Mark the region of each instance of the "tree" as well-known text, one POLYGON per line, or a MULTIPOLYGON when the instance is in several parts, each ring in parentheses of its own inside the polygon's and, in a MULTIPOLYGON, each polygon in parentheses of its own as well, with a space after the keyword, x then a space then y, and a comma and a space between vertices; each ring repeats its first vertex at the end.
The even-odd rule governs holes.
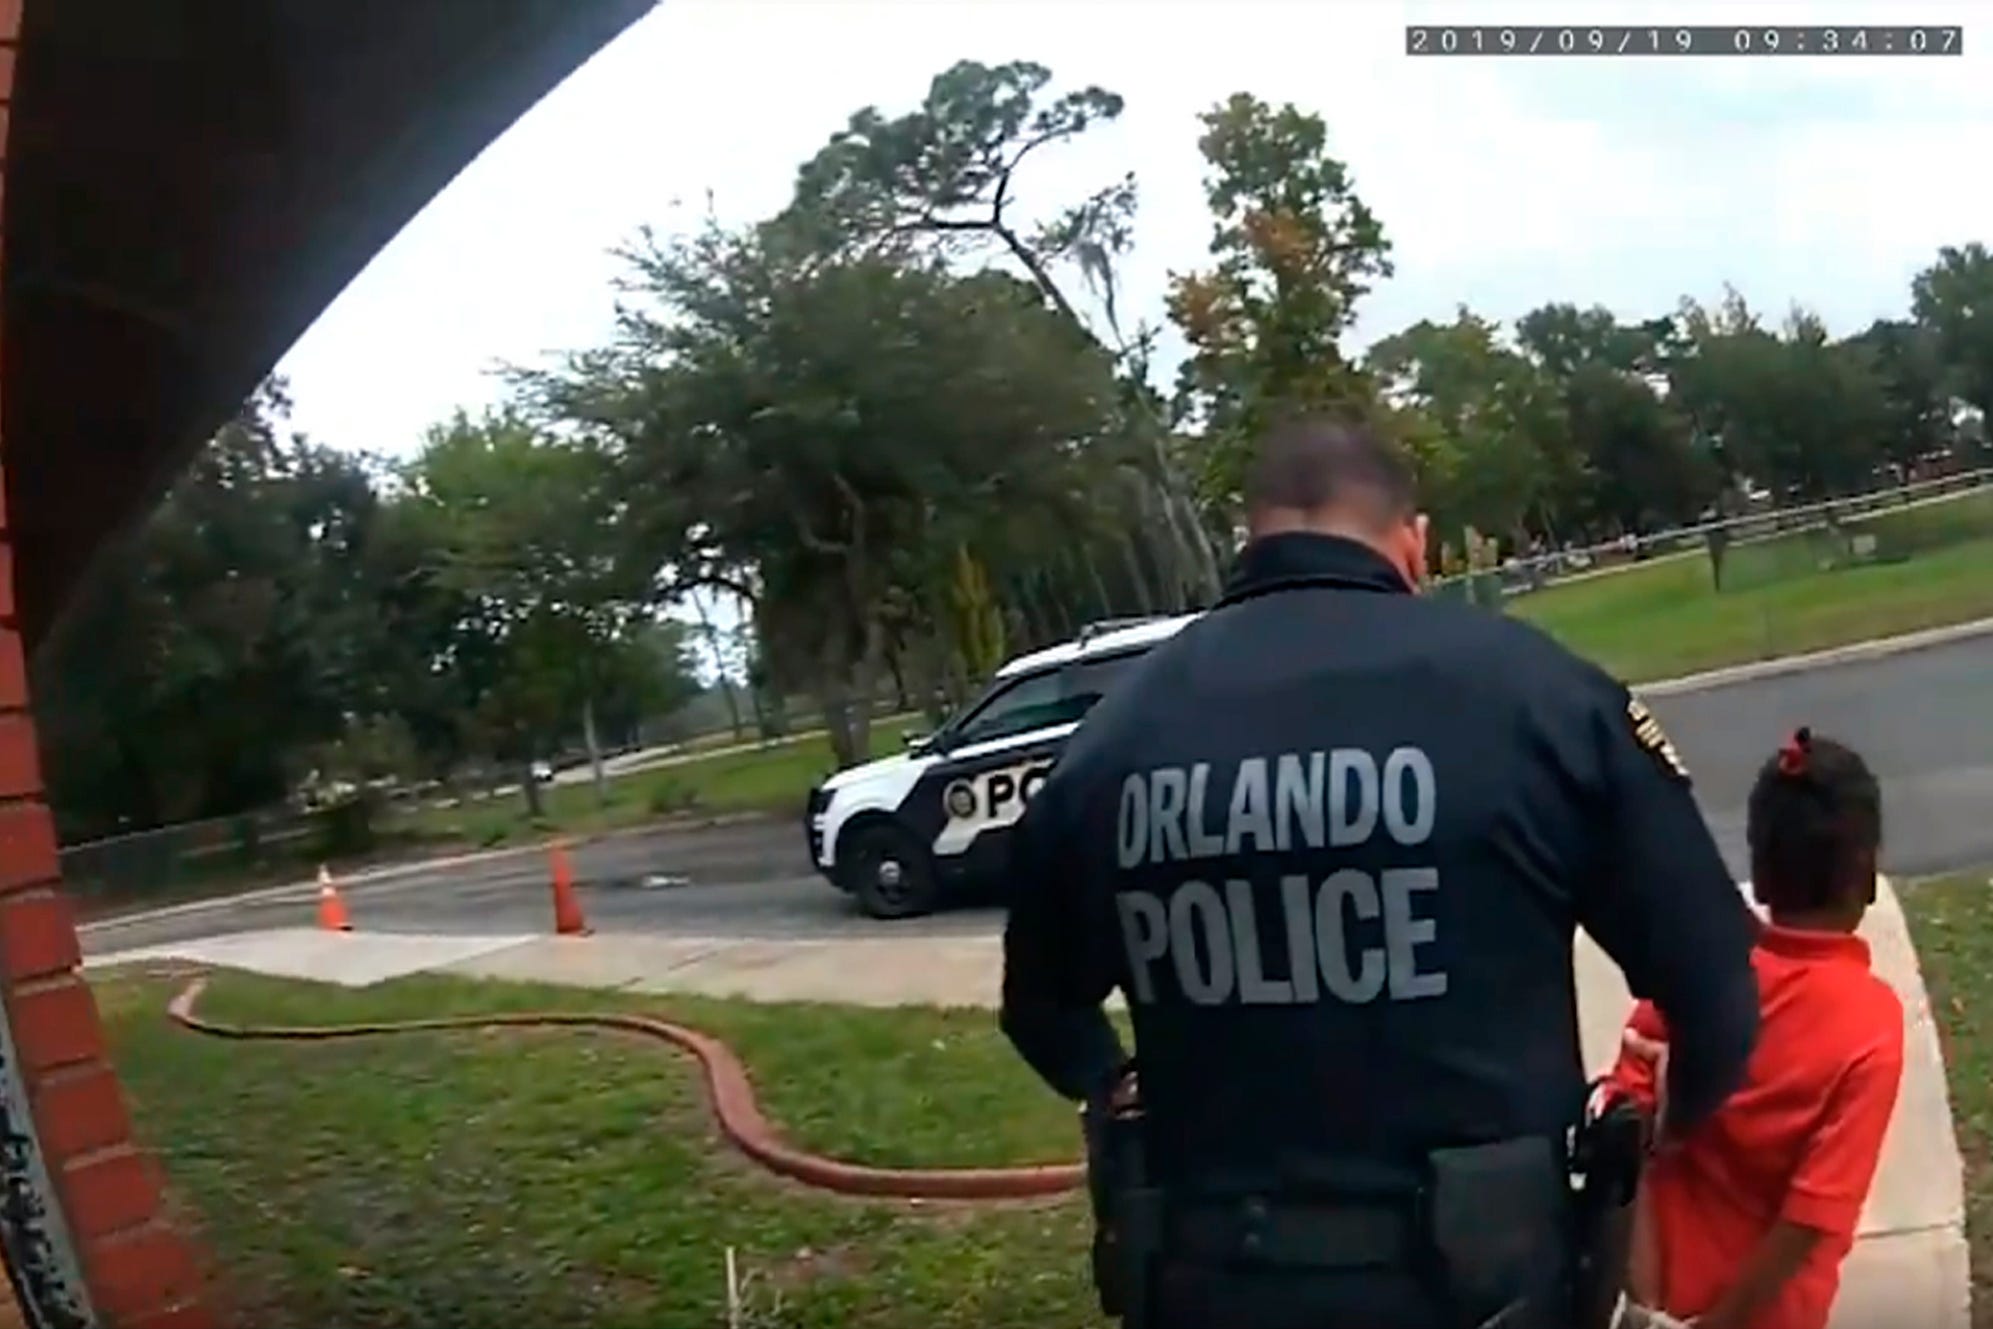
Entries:
POLYGON ((1611 311, 1599 306, 1582 309, 1568 303, 1551 303, 1531 311, 1516 322, 1516 339, 1519 347, 1550 375, 1565 380, 1585 365, 1598 364, 1627 373, 1650 373, 1657 369, 1672 320, 1658 319, 1630 325, 1621 323, 1611 311))
POLYGON ((1799 494, 1814 499, 1869 490, 1877 485, 1891 407, 1871 359, 1857 348, 1831 340, 1822 322, 1810 312, 1796 308, 1786 322, 1780 342, 1785 363, 1768 384, 1780 428, 1765 431, 1774 439, 1772 472, 1799 494))
POLYGON ((890 606, 896 591, 930 598, 945 588, 945 551, 1001 529, 1021 511, 1045 522, 1085 513, 1087 461, 1112 420, 1115 391, 1111 359, 1028 285, 998 272, 964 276, 896 254, 824 255, 801 228, 778 223, 735 233, 711 224, 690 236, 633 250, 633 299, 623 308, 616 345, 536 384, 543 408, 613 436, 647 558, 661 593, 724 584, 751 602, 769 684, 805 683, 822 701, 839 761, 856 761, 868 750, 870 708, 885 666, 890 606))
POLYGON ((1110 318, 1114 314, 1113 261, 1129 244, 1137 192, 1132 172, 1036 226, 1014 215, 1016 174, 1033 153, 1074 140, 1096 123, 1113 122, 1125 107, 1121 96, 1093 85, 1048 98, 1051 70, 1022 60, 994 66, 963 60, 935 77, 919 109, 890 119, 875 107, 862 108, 799 172, 790 218, 820 229, 813 239, 829 251, 844 243, 866 247, 928 239, 958 253, 995 242, 1066 315, 1082 325, 1086 322, 1053 275, 1061 262, 1075 262, 1088 280, 1099 283, 1110 318))
POLYGON ((354 668, 367 689, 355 708, 360 715, 393 716, 404 727, 418 774, 450 783, 459 767, 474 755, 482 742, 471 717, 476 701, 490 690, 503 663, 498 643, 466 630, 477 619, 477 594, 445 565, 433 512, 403 487, 386 492, 368 540, 354 566, 362 587, 361 602, 372 615, 375 631, 363 638, 370 649, 354 668))
POLYGON ((1727 475, 1768 484, 1781 496, 1811 499, 1873 486, 1888 412, 1883 387, 1864 354, 1829 338, 1817 317, 1796 308, 1779 331, 1770 331, 1732 292, 1714 317, 1689 301, 1682 312, 1687 345, 1671 360, 1670 373, 1676 396, 1727 475))
POLYGON ((1582 364, 1564 383, 1564 401, 1574 449, 1585 458, 1591 475, 1584 514, 1592 530, 1646 531, 1693 522, 1716 494, 1721 476, 1708 456, 1695 448, 1688 420, 1664 401, 1643 377, 1617 370, 1604 363, 1582 364))
POLYGON ((527 768, 579 717, 601 794, 602 776, 595 710, 599 695, 624 677, 618 653, 640 621, 649 581, 626 557, 624 529, 629 514, 609 455, 586 439, 543 437, 522 415, 502 409, 474 419, 462 413, 430 431, 422 451, 404 475, 408 499, 425 527, 442 583, 466 596, 456 637, 488 660, 477 694, 462 699, 482 722, 484 739, 495 755, 519 763, 528 807, 539 815, 538 785, 527 768))
POLYGON ((1582 476, 1582 463, 1570 457, 1567 423, 1555 380, 1501 342, 1497 326, 1462 308, 1449 326, 1424 321, 1375 345, 1367 357, 1368 366, 1394 400, 1420 409, 1436 429, 1413 455, 1422 457, 1423 491, 1439 532, 1454 539, 1467 527, 1503 534, 1515 546, 1526 546, 1532 532, 1557 530, 1559 502, 1582 476))
POLYGON ((963 60, 935 77, 920 107, 896 118, 865 107, 799 170, 794 200, 782 220, 823 251, 936 255, 955 264, 994 252, 1015 264, 1052 305, 1118 359, 1128 422, 1120 458, 1133 483, 1121 486, 1152 521, 1139 526, 1145 548, 1165 551, 1159 562, 1173 589, 1171 608, 1216 592, 1219 572, 1209 536, 1167 446, 1162 411, 1144 383, 1154 338, 1147 328, 1125 333, 1120 316, 1116 264, 1129 248, 1139 193, 1131 172, 1038 221, 1017 216, 1017 180, 1028 159, 1120 117, 1124 99, 1096 85, 1049 96, 1050 69, 1022 60, 994 66, 963 60), (1098 301, 1105 332, 1082 312, 1061 276, 1074 270, 1098 301))
POLYGON ((1915 277, 1912 288, 1914 317, 1936 335, 1938 352, 1954 377, 1957 395, 1993 417, 1993 252, 1977 240, 1961 247, 1943 247, 1936 262, 1915 277))
POLYGON ((1846 345, 1863 358, 1878 384, 1883 399, 1878 440, 1881 455, 1906 478, 1910 467, 1931 451, 1949 442, 1952 434, 1951 399, 1939 337, 1934 329, 1913 321, 1878 320, 1846 345))
POLYGON ((379 512, 366 459, 316 446, 286 429, 290 402, 281 379, 263 384, 199 455, 148 522, 114 549, 84 602, 35 663, 38 706, 52 792, 66 834, 76 836, 244 811, 285 797, 309 749, 336 738, 367 699, 366 663, 377 634, 359 568, 379 512))
POLYGON ((1212 269, 1173 278, 1167 309, 1191 349, 1179 377, 1179 405, 1204 436, 1206 496, 1228 504, 1235 500, 1251 445, 1280 412, 1297 408, 1373 408, 1371 388, 1341 353, 1340 339, 1370 283, 1391 273, 1384 228, 1357 194, 1346 166, 1327 152, 1327 129, 1320 118, 1290 105, 1273 107, 1242 92, 1204 114, 1199 148, 1208 166, 1205 193, 1215 219, 1212 269))
POLYGON ((1390 244, 1314 114, 1240 93, 1206 112, 1199 128, 1213 232, 1208 265, 1172 279, 1165 309, 1189 347, 1171 397, 1151 383, 1158 329, 1129 310, 1117 278, 1137 207, 1135 175, 1114 173, 1040 210, 1024 207, 1034 165, 1122 114, 1122 98, 1099 86, 1058 90, 1044 65, 963 61, 937 75, 916 107, 860 110, 799 168, 790 204, 767 222, 632 245, 614 337, 541 373, 516 373, 508 406, 440 424, 414 463, 393 471, 295 435, 281 381, 261 386, 142 528, 109 553, 94 591, 34 661, 51 782, 66 835, 242 811, 296 792, 309 777, 349 786, 404 773, 448 778, 478 757, 524 765, 581 738, 602 777, 601 751, 702 693, 693 647, 704 640, 737 730, 746 725, 732 682, 742 677, 761 733, 781 732, 785 698, 812 692, 823 704, 841 761, 867 755, 874 702, 957 699, 1010 652, 1064 639, 1098 617, 1186 609, 1212 593, 1249 447, 1277 415, 1298 408, 1367 415, 1416 463, 1448 567, 1546 539, 1592 539, 1696 521, 1739 496, 1820 497, 1867 487, 1960 443, 1993 401, 1993 257, 1982 243, 1945 248, 1912 285, 1912 314, 1837 340, 1803 308, 1773 326, 1735 291, 1646 320, 1579 303, 1545 303, 1505 329, 1468 311, 1411 325, 1352 363, 1341 346, 1361 297, 1391 272, 1390 244), (731 629, 695 597, 698 626, 663 617, 693 591, 739 599, 731 629))
POLYGON ((986 678, 1005 662, 1005 633, 999 608, 993 599, 984 569, 969 553, 966 547, 958 545, 954 583, 950 588, 957 650, 969 674, 976 678, 986 678))

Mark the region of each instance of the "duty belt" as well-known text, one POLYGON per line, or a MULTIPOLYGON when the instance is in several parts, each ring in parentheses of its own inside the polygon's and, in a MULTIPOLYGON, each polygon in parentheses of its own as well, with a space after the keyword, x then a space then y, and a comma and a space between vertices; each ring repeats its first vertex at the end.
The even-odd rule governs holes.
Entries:
POLYGON ((1299 1202, 1275 1202, 1250 1198, 1166 1204, 1163 1225, 1163 1257, 1200 1263, 1229 1264, 1238 1263, 1323 1270, 1406 1265, 1415 1256, 1420 1238, 1413 1206, 1370 1203, 1315 1204, 1299 1202))

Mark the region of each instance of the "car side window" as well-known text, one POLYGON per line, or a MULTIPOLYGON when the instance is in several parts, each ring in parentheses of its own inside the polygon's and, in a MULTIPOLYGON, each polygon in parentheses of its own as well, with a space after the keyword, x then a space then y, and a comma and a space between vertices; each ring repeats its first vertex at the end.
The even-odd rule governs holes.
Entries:
POLYGON ((1067 707, 1061 675, 1057 670, 1029 676, 990 696, 953 731, 950 746, 956 747, 998 739, 1065 722, 1061 717, 1067 707))
POLYGON ((1065 672, 1066 715, 1059 723, 1077 723, 1105 696, 1114 682, 1128 671, 1141 656, 1142 651, 1083 661, 1069 666, 1065 672))

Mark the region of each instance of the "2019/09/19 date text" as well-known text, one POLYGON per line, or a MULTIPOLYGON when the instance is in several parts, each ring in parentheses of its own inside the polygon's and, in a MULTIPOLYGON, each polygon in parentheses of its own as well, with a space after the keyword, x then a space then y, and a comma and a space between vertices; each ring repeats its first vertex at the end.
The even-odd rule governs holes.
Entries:
POLYGON ((1739 25, 1647 26, 1414 25, 1406 27, 1406 54, 1421 56, 1565 56, 1588 57, 1635 56, 1953 56, 1963 54, 1963 29, 1957 25, 1839 26, 1739 25))

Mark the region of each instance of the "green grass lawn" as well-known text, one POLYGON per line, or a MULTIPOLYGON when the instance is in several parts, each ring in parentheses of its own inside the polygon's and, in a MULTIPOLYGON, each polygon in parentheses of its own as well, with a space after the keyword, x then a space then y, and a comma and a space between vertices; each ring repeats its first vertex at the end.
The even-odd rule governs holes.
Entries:
POLYGON ((1939 880, 1914 883, 1902 889, 1902 899, 1919 955, 1945 1054, 1951 1107, 1965 1170, 1966 1217, 1972 1264, 1972 1312, 1974 1329, 1993 1329, 1993 870, 1983 870, 1939 880))
POLYGON ((1559 640, 1631 682, 1643 682, 1756 660, 1800 653, 1993 615, 1993 536, 1899 562, 1807 574, 1718 595, 1711 590, 1708 560, 1692 557, 1552 588, 1514 601, 1510 612, 1545 629, 1559 640))
MULTIPOLYGON (((240 1324, 272 1328, 545 1329, 546 1325, 723 1326, 723 1251, 732 1245, 749 1283, 750 1329, 1098 1325, 1085 1263, 1089 1223, 1083 1198, 985 1208, 830 1197, 765 1176, 720 1143, 690 1060, 644 1039, 559 1031, 415 1035, 327 1045, 239 1044, 174 1030, 160 1015, 173 983, 119 978, 98 984, 99 1000, 142 1136, 166 1158, 176 1195, 218 1258, 219 1290, 240 1324)), ((1033 1080, 1004 1045, 988 1012, 889 1011, 647 999, 640 1005, 724 1035, 746 1059, 768 1111, 796 1141, 841 1157, 876 1163, 955 1165, 1068 1160, 1078 1153, 1073 1113, 1033 1080)), ((229 975, 212 985, 203 1012, 238 1020, 303 1022, 546 1006, 634 1009, 640 1004, 613 995, 428 979, 354 992, 229 975)))
POLYGON ((1706 555, 1667 559, 1629 571, 1579 580, 1516 599, 1508 609, 1630 681, 1642 682, 1755 660, 1810 651, 1993 615, 1993 493, 1979 493, 1882 514, 1849 528, 1876 536, 1884 551, 1894 551, 1902 560, 1826 571, 1816 570, 1814 547, 1806 536, 1788 536, 1732 549, 1724 593, 1715 592, 1706 555))
MULTIPOLYGON (((160 978, 112 978, 97 984, 104 1021, 144 1139, 166 1159, 178 1202, 218 1258, 218 1290, 240 1324, 295 1329, 327 1325, 541 1329, 548 1324, 718 1326, 723 1322, 723 1254, 731 1245, 747 1278, 750 1328, 1098 1325, 1084 1263, 1089 1224, 1083 1199, 979 1207, 839 1199, 767 1177, 720 1142, 690 1060, 647 1040, 608 1034, 510 1031, 408 1035, 328 1045, 236 1044, 179 1032, 160 1013, 175 984, 160 978)), ((316 1023, 558 1007, 659 1012, 721 1035, 747 1062, 768 1113, 794 1142, 837 1157, 886 1165, 953 1166, 1062 1161, 1078 1152, 1072 1112, 1030 1078, 982 1011, 882 1010, 647 997, 422 977, 358 991, 226 974, 209 989, 203 1012, 233 1022, 316 1023)), ((1952 1105, 1964 1161, 1977 1329, 1993 1326, 1993 885, 1984 871, 1905 885, 1902 894, 1946 1050, 1952 1105)))
MULTIPOLYGON (((599 799, 592 782, 551 786, 543 792, 544 819, 537 827, 526 816, 523 797, 515 791, 498 798, 450 808, 424 808, 395 815, 385 826, 390 833, 456 841, 487 848, 554 829, 578 834, 636 826, 676 814, 722 814, 747 811, 800 815, 809 786, 838 767, 825 734, 814 734, 784 745, 701 757, 669 766, 606 779, 606 799, 599 799)), ((879 722, 871 730, 870 752, 875 758, 902 750, 901 723, 879 722)))

